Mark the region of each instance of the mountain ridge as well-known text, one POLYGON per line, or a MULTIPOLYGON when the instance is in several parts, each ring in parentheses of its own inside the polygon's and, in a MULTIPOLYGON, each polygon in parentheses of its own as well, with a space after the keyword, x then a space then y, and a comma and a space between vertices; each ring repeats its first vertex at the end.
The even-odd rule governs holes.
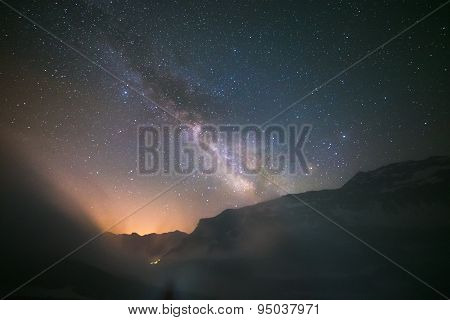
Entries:
POLYGON ((450 157, 433 157, 423 160, 403 162, 382 167, 365 173, 345 184, 341 188, 287 195, 251 206, 224 210, 215 217, 200 219, 196 228, 176 247, 163 256, 155 271, 162 271, 161 278, 176 284, 178 290, 194 289, 199 296, 218 298, 306 298, 320 299, 437 298, 436 293, 428 289, 365 244, 369 244, 415 274, 419 274, 442 292, 450 292, 450 278, 446 271, 450 266, 450 251, 446 244, 450 242, 450 222, 448 210, 450 206, 450 157), (321 212, 323 216, 312 210, 310 206, 321 212), (187 286, 186 277, 190 279, 187 286))
MULTIPOLYGON (((347 191, 352 188, 355 188, 355 179, 358 183, 362 180, 375 174, 378 174, 384 170, 406 166, 417 165, 444 164, 446 176, 441 179, 450 178, 450 156, 433 156, 422 160, 413 160, 393 163, 385 166, 382 166, 373 170, 363 171, 358 172, 339 188, 333 189, 313 190, 300 193, 287 194, 280 197, 261 202, 256 204, 233 209, 226 209, 217 215, 212 217, 200 218, 197 227, 206 223, 212 219, 212 220, 224 214, 233 214, 239 211, 246 211, 255 208, 266 208, 277 202, 286 199, 294 200, 294 202, 298 202, 298 199, 293 198, 293 196, 303 198, 301 197, 309 198, 310 196, 314 196, 318 194, 329 194, 341 190, 347 191)), ((190 234, 191 234, 196 231, 194 229, 190 234)))

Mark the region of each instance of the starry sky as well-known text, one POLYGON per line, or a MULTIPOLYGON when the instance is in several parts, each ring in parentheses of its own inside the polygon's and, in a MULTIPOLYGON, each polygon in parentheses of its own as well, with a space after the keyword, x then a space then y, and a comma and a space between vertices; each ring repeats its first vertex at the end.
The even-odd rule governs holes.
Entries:
MULTIPOLYGON (((176 176, 140 176, 136 171, 136 132, 139 125, 171 124, 175 121, 157 105, 206 123, 223 124, 261 124, 342 70, 440 5, 445 1, 148 1, 138 0, 46 1, 5 1, 43 28, 38 28, 2 3, 0 29, 0 84, 1 90, 0 131, 32 164, 38 172, 75 200, 101 227, 106 227, 143 204, 180 178, 176 176)), ((281 125, 312 123, 313 129, 304 150, 311 167, 310 175, 279 177, 279 182, 292 193, 339 187, 358 171, 372 169, 392 162, 450 154, 449 60, 449 4, 364 61, 272 121, 281 125)), ((118 225, 113 231, 147 233, 175 230, 192 231, 200 218, 214 216, 224 209, 249 205, 282 195, 283 191, 261 182, 253 190, 242 192, 219 177, 196 174, 131 218, 118 225)))

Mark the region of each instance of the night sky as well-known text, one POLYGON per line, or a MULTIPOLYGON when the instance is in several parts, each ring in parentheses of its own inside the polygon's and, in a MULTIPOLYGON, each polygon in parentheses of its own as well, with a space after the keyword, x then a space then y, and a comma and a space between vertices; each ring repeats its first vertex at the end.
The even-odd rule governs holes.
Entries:
MULTIPOLYGON (((1 3, 0 85, 1 89, 0 131, 30 161, 37 171, 78 202, 100 226, 105 227, 142 205, 177 180, 178 176, 139 176, 136 171, 136 134, 138 125, 176 123, 152 101, 189 119, 218 124, 261 124, 389 39, 440 5, 445 1, 95 1, 12 1, 8 3, 84 55, 86 59, 1 3)), ((313 128, 305 152, 311 167, 311 175, 279 177, 279 182, 292 193, 338 187, 360 170, 368 170, 393 162, 450 154, 449 38, 449 4, 367 59, 271 122, 282 124, 312 124, 313 128)), ((212 216, 224 209, 252 204, 284 194, 274 187, 251 177, 254 188, 243 191, 219 177, 196 175, 185 181, 163 197, 117 227, 114 231, 146 233, 174 230, 192 231, 199 218, 212 216)))

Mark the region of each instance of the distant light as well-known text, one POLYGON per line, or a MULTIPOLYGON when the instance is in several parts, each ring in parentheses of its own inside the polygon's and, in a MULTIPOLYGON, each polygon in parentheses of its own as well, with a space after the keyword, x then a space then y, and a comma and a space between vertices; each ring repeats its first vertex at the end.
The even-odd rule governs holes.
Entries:
POLYGON ((152 261, 150 261, 151 266, 152 265, 155 265, 159 263, 160 262, 160 258, 157 259, 152 261))

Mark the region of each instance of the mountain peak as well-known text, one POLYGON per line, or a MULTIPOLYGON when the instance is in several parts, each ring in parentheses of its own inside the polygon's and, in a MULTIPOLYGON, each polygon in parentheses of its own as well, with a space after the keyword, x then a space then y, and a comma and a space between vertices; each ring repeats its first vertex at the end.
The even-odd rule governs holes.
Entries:
POLYGON ((348 190, 358 191, 369 187, 374 190, 383 191, 406 187, 416 186, 424 184, 442 181, 450 176, 450 157, 444 156, 435 156, 422 160, 408 161, 395 163, 384 166, 374 170, 363 172, 359 172, 348 181, 341 189, 348 190))

